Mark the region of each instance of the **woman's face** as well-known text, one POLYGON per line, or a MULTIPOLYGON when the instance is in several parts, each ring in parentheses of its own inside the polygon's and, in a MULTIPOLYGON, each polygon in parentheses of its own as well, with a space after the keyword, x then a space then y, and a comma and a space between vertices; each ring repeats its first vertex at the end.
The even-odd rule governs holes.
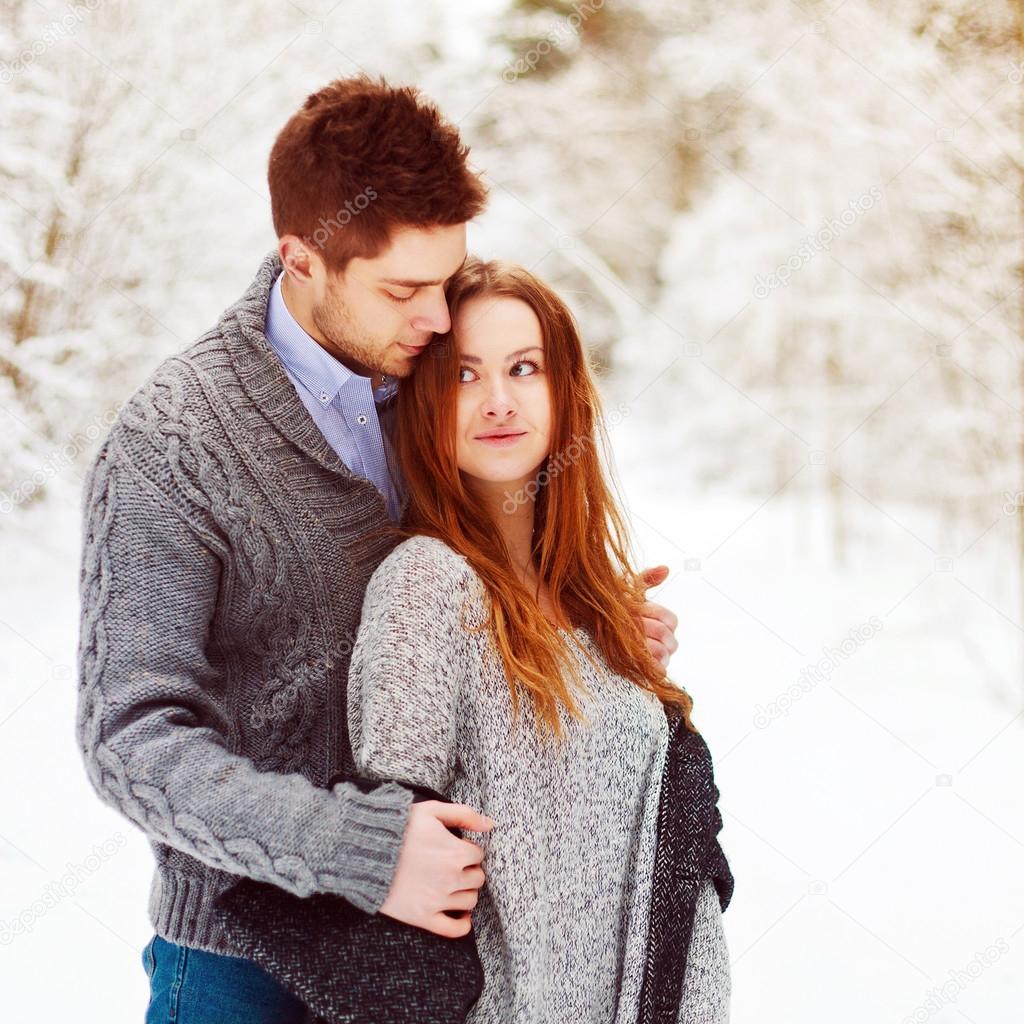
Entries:
POLYGON ((549 453, 551 425, 551 405, 541 327, 538 318, 526 301, 515 298, 483 295, 467 300, 459 309, 454 332, 460 359, 457 416, 457 460, 460 471, 487 490, 505 491, 528 484, 549 453))

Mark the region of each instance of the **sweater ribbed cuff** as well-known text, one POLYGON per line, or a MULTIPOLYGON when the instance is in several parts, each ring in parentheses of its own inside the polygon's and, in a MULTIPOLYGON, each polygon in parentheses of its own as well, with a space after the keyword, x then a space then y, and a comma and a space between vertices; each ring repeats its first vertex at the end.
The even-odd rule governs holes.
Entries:
POLYGON ((340 823, 337 839, 337 862, 342 873, 333 882, 332 887, 365 912, 375 913, 386 899, 393 883, 414 794, 396 782, 389 780, 370 792, 363 792, 352 784, 340 783, 331 790, 339 804, 340 823))

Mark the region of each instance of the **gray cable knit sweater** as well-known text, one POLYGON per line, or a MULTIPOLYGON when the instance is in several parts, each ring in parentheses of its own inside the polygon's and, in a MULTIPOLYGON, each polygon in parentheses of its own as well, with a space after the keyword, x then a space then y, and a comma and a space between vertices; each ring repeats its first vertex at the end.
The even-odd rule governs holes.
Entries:
POLYGON ((217 925, 210 902, 238 874, 297 893, 338 892, 369 912, 379 909, 392 883, 413 793, 392 781, 365 795, 349 784, 321 789, 337 771, 353 772, 344 718, 348 664, 368 578, 395 542, 368 535, 389 522, 378 489, 346 468, 316 427, 263 333, 269 288, 282 267, 276 251, 267 254, 246 295, 224 312, 217 325, 184 352, 165 361, 125 404, 87 476, 85 489, 76 735, 90 780, 101 797, 146 832, 157 860, 148 909, 155 931, 167 940, 215 952, 233 952, 217 925))
MULTIPOLYGON (((649 922, 660 784, 667 752, 668 724, 658 698, 610 671, 587 632, 575 633, 596 664, 574 654, 590 695, 581 701, 589 726, 560 711, 568 742, 558 749, 538 737, 532 703, 524 701, 518 734, 512 730, 513 712, 506 674, 486 631, 474 630, 487 620, 487 593, 466 559, 437 539, 419 536, 403 542, 384 560, 370 580, 349 675, 348 708, 353 755, 360 773, 379 778, 400 778, 438 790, 451 799, 480 808, 498 823, 491 833, 466 835, 484 847, 487 880, 473 914, 474 932, 486 978, 483 991, 469 1018, 474 1024, 634 1024, 637 1018, 649 922)), ((730 977, 720 904, 713 882, 706 880, 697 903, 678 1021, 687 1024, 724 1024, 728 1019, 730 977)))

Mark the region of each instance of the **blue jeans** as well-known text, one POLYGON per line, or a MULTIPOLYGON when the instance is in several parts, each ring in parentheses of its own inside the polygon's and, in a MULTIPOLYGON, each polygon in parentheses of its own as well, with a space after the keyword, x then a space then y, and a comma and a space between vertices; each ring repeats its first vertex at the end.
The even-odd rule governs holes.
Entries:
POLYGON ((314 1018, 305 1005, 256 964, 246 959, 212 953, 174 944, 155 934, 142 951, 142 961, 150 981, 150 998, 144 1024, 309 1024, 314 1018))

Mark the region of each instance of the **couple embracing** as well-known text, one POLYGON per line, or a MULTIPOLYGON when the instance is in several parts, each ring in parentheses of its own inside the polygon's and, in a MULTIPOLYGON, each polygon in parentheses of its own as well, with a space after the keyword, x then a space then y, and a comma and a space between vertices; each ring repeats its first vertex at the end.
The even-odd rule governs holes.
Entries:
POLYGON ((266 255, 246 291, 197 342, 164 361, 125 404, 88 473, 84 502, 77 736, 90 780, 101 797, 144 830, 157 861, 147 908, 154 934, 141 953, 150 984, 147 1024, 434 1019, 416 1004, 417 939, 430 939, 431 991, 455 990, 467 947, 480 972, 470 1000, 443 1020, 617 1024, 728 1021, 730 974, 722 919, 734 882, 717 837, 721 824, 709 752, 690 716, 691 698, 666 675, 677 619, 645 596, 665 570, 640 573, 629 562, 627 529, 602 469, 601 407, 575 320, 554 290, 522 267, 466 255, 466 223, 483 211, 487 194, 456 131, 418 91, 360 77, 337 80, 311 96, 276 137, 267 174, 278 248, 266 255), (377 1007, 320 1006, 296 976, 295 948, 282 949, 279 914, 238 924, 225 897, 243 885, 262 886, 314 917, 333 899, 361 921, 309 966, 307 980, 333 970, 378 993, 377 1007), (359 959, 383 935, 400 954, 359 959))

